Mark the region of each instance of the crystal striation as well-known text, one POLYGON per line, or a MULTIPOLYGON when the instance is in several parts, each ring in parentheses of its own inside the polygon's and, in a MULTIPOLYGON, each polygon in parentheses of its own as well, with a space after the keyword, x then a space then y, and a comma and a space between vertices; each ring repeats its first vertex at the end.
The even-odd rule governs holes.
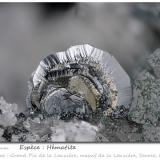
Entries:
POLYGON ((33 111, 39 110, 45 114, 50 115, 55 115, 59 116, 63 118, 66 117, 66 118, 74 116, 79 117, 84 119, 88 116, 95 112, 100 108, 108 114, 110 114, 119 106, 124 106, 124 108, 128 108, 131 101, 131 88, 130 79, 126 72, 122 68, 115 58, 108 53, 99 49, 93 47, 87 44, 83 45, 79 45, 70 47, 67 51, 54 53, 48 56, 41 61, 38 67, 32 76, 29 87, 29 94, 27 98, 29 108, 33 111))

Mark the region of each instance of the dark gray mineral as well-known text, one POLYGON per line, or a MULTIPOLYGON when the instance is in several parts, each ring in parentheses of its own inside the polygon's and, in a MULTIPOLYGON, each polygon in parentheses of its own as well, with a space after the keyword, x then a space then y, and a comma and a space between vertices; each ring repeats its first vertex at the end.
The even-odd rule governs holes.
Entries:
MULTIPOLYGON (((133 92, 133 96, 131 104, 128 108, 122 106, 118 106, 110 112, 99 109, 95 112, 91 109, 93 113, 91 119, 86 119, 75 116, 76 114, 70 119, 60 119, 59 110, 61 114, 63 110, 72 113, 78 111, 78 113, 86 113, 86 111, 92 102, 85 95, 76 93, 78 88, 75 82, 79 81, 81 85, 86 87, 89 85, 81 82, 85 79, 77 78, 71 80, 72 84, 70 88, 65 86, 71 83, 63 83, 63 87, 57 87, 60 83, 55 83, 51 85, 44 85, 42 88, 44 95, 39 94, 37 97, 37 105, 41 105, 47 108, 34 112, 34 110, 28 114, 17 113, 15 104, 7 104, 2 97, 0 101, 0 110, 1 108, 0 117, 1 121, 0 128, 0 142, 52 142, 73 142, 77 141, 84 142, 160 142, 160 85, 160 74, 159 70, 160 58, 160 50, 156 50, 147 60, 145 69, 141 72, 138 75, 132 83, 133 92), (49 113, 57 113, 59 116, 50 116, 42 111, 45 111, 49 113), (74 91, 69 89, 76 87, 75 93, 74 91), (41 101, 38 101, 40 97, 41 101)), ((35 93, 41 93, 37 89, 35 93)), ((30 85, 30 89, 34 86, 30 85)), ((32 89, 29 93, 32 93, 32 89)))

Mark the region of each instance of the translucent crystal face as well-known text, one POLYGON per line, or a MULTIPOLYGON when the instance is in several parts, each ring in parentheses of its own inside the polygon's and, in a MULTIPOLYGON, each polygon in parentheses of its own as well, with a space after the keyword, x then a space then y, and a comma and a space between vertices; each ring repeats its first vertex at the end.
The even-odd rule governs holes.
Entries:
POLYGON ((118 106, 124 106, 127 108, 130 102, 131 98, 131 89, 130 80, 128 76, 113 56, 108 53, 88 45, 78 45, 70 48, 65 52, 59 52, 48 56, 40 62, 40 64, 35 72, 33 76, 33 86, 31 94, 31 102, 34 107, 37 108, 50 115, 57 114, 63 117, 64 115, 68 116, 81 115, 89 114, 90 112, 94 112, 98 109, 107 110, 111 112, 118 106))

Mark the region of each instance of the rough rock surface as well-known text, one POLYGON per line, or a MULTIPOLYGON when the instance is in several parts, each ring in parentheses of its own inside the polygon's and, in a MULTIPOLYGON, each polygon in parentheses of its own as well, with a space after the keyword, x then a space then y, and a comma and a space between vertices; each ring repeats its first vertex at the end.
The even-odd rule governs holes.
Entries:
POLYGON ((128 114, 126 117, 118 119, 106 117, 103 121, 104 127, 102 131, 104 135, 108 138, 109 142, 160 142, 160 87, 160 50, 158 49, 152 54, 148 57, 146 65, 146 68, 140 73, 138 75, 133 82, 132 86, 133 88, 133 97, 128 114))
POLYGON ((160 130, 159 126, 160 122, 160 75, 160 50, 158 49, 149 57, 147 62, 148 64, 145 70, 141 72, 135 81, 133 85, 133 98, 130 110, 128 115, 131 120, 136 123, 142 125, 142 133, 144 140, 144 142, 160 142, 160 136, 159 132, 160 130))
POLYGON ((150 66, 152 71, 153 71, 154 76, 158 79, 160 79, 160 49, 157 49, 150 57, 149 55, 148 62, 149 66, 150 66))
POLYGON ((133 121, 140 124, 144 124, 148 122, 156 126, 160 117, 160 107, 159 103, 160 99, 160 80, 155 78, 155 76, 150 73, 150 72, 146 70, 144 71, 143 71, 135 82, 134 84, 133 93, 133 99, 130 110, 129 115, 133 121))

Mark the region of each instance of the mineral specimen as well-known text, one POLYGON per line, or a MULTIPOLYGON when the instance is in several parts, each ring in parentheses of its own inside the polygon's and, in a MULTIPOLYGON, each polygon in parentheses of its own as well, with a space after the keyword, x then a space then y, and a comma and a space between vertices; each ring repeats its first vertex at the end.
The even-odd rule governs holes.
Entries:
POLYGON ((148 59, 148 68, 144 69, 138 76, 135 81, 133 85, 133 98, 129 113, 130 118, 137 123, 142 124, 148 123, 148 122, 156 126, 160 118, 160 104, 159 106, 160 96, 160 71, 159 69, 160 65, 160 50, 156 50, 148 59))
MULTIPOLYGON (((115 106, 119 109, 112 112, 113 117, 105 114, 100 114, 96 112, 97 108, 96 97, 102 96, 99 91, 95 86, 94 83, 88 84, 88 80, 85 76, 81 77, 83 75, 77 75, 69 77, 68 83, 64 83, 62 87, 56 88, 57 83, 46 83, 46 85, 42 86, 43 96, 41 98, 43 102, 42 106, 49 112, 61 112, 63 116, 60 120, 58 116, 46 116, 41 112, 35 112, 28 114, 23 113, 17 114, 16 112, 17 105, 9 104, 2 98, 0 99, 1 109, 0 116, 3 115, 3 120, 1 116, 0 127, 0 142, 66 142, 160 142, 160 107, 159 103, 160 99, 160 77, 159 79, 160 72, 158 67, 160 59, 160 51, 158 48, 148 59, 146 67, 143 71, 139 73, 133 84, 133 97, 128 113, 124 115, 125 106, 115 106), (74 115, 76 115, 76 111, 79 113, 83 113, 91 111, 94 112, 93 117, 91 122, 84 119, 77 119, 74 115), (71 119, 63 120, 66 119, 66 114, 64 114, 64 109, 65 111, 68 105, 69 109, 68 112, 72 113, 71 119), (97 121, 97 118, 101 120, 97 123, 93 124, 93 121, 97 121), (66 101, 62 107, 61 101, 66 101), (9 115, 10 112, 13 114, 10 118, 9 115), (83 91, 87 92, 87 94, 83 94, 83 91), (60 105, 61 106, 55 105, 55 102, 60 105), (73 105, 74 100, 77 104, 73 105), (72 98, 68 99, 67 100, 67 96, 72 98), (50 100, 54 100, 54 102, 50 102, 50 100), (70 99, 73 100, 70 104, 70 99), (48 104, 50 107, 46 108, 48 104), (118 117, 117 115, 123 115, 118 117), (90 107, 88 111, 86 110, 90 107), (14 124, 12 121, 13 118, 14 124)), ((30 88, 29 93, 34 92, 34 85, 30 82, 30 88)), ((96 82, 101 84, 99 78, 96 82)))
POLYGON ((52 129, 52 133, 51 138, 53 142, 62 142, 66 141, 71 142, 75 141, 76 142, 91 142, 96 141, 96 136, 98 131, 98 127, 92 125, 84 121, 79 121, 75 120, 77 121, 72 121, 65 123, 67 122, 60 121, 59 124, 51 128, 52 129))
POLYGON ((34 141, 39 142, 76 142, 92 142, 96 141, 98 129, 98 127, 92 125, 84 121, 74 120, 69 121, 65 122, 66 121, 56 119, 52 117, 48 117, 48 118, 42 120, 40 115, 39 115, 34 118, 29 118, 23 123, 25 128, 29 131, 29 134, 26 134, 26 138, 28 138, 24 141, 28 141, 30 142, 34 141))
POLYGON ((31 108, 33 112, 38 110, 45 114, 50 115, 55 115, 60 116, 61 119, 75 116, 84 119, 91 114, 96 111, 100 108, 108 114, 110 114, 119 107, 116 106, 123 106, 124 108, 128 108, 131 101, 131 86, 129 77, 116 60, 113 56, 108 53, 101 50, 93 47, 89 45, 85 44, 86 45, 79 45, 71 47, 65 52, 60 52, 52 54, 43 59, 35 72, 34 72, 30 82, 29 83, 29 93, 27 99, 28 104, 29 108, 31 108))
POLYGON ((10 104, 6 103, 6 102, 3 98, 2 96, 0 99, 0 125, 4 126, 2 127, 10 126, 14 125, 17 121, 17 119, 15 115, 17 111, 17 105, 15 104, 10 104))

